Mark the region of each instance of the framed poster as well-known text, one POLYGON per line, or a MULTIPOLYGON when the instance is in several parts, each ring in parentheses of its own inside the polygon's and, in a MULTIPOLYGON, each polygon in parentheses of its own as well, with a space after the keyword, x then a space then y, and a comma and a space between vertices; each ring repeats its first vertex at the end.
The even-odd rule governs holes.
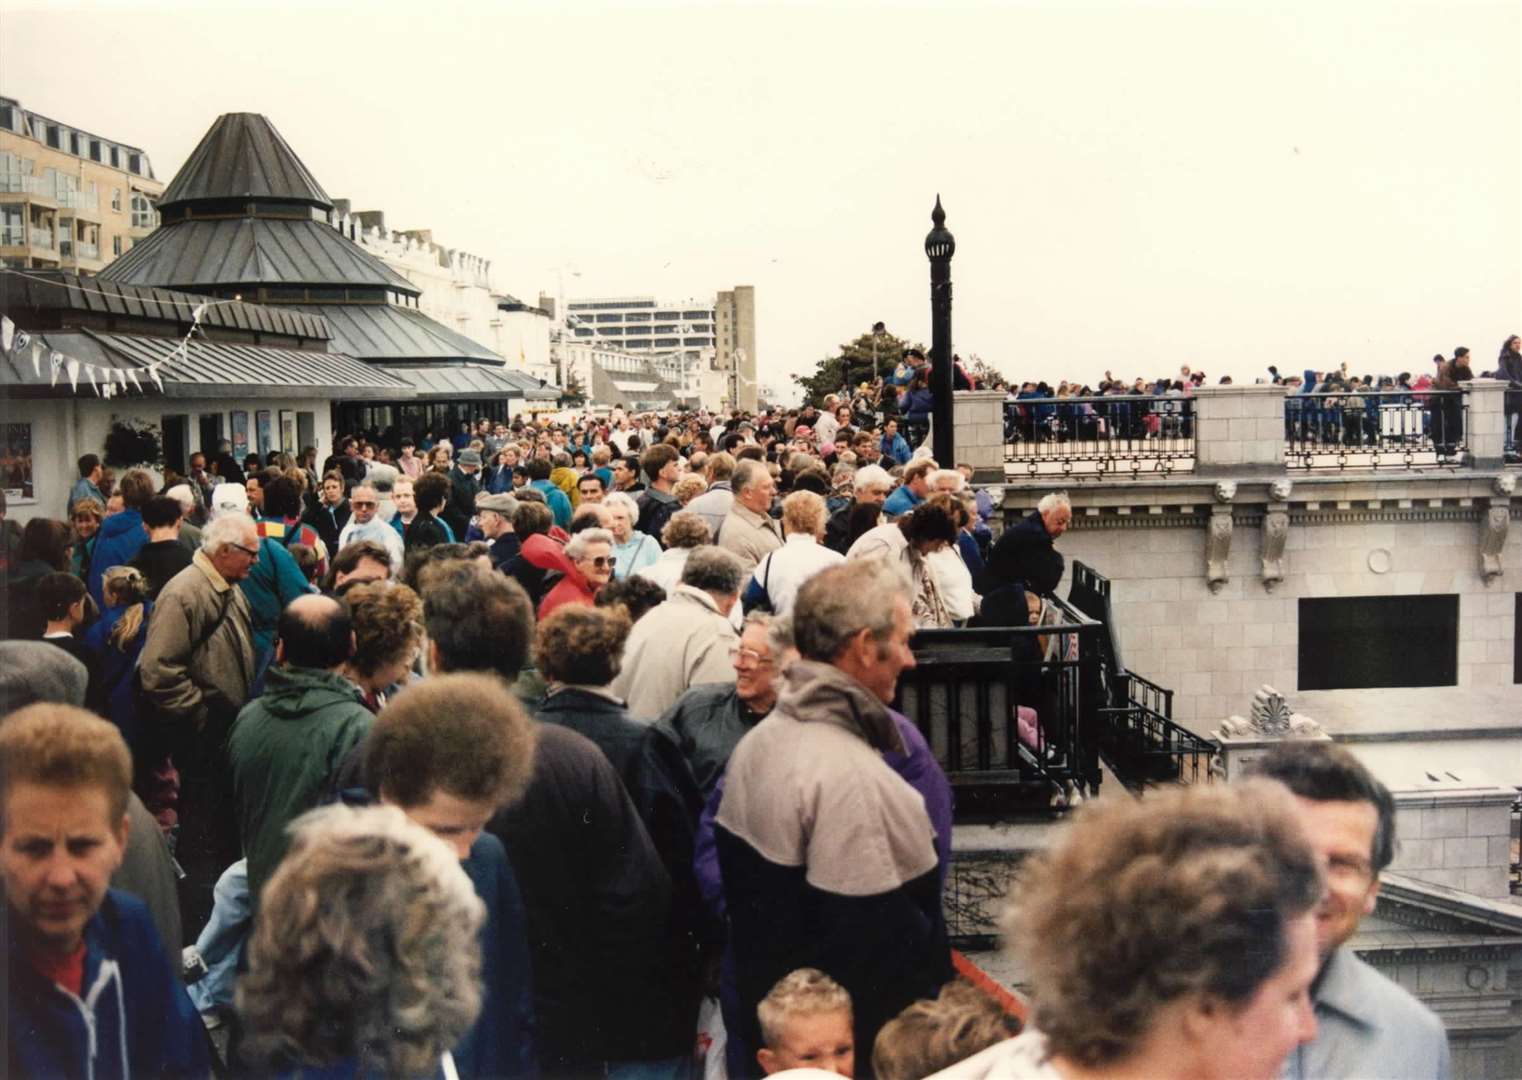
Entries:
POLYGON ((255 414, 256 442, 258 452, 262 461, 273 448, 272 437, 271 414, 270 410, 258 410, 255 414))
POLYGON ((295 410, 279 410, 280 428, 280 449, 284 452, 294 456, 299 450, 296 444, 297 436, 295 410))
POLYGON ((32 424, 28 422, 8 422, 0 425, 0 486, 4 489, 7 499, 20 500, 32 500, 34 496, 32 440, 32 424))
MULTIPOLYGON (((248 412, 239 410, 231 411, 231 430, 232 452, 236 460, 241 462, 249 452, 248 412)), ((260 451, 261 464, 264 452, 260 451)))

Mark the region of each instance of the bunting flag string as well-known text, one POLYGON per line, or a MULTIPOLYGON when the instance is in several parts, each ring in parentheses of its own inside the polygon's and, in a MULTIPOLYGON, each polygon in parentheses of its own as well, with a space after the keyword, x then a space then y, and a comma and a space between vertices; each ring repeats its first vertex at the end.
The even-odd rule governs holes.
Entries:
MULTIPOLYGON (((197 335, 206 336, 201 322, 210 308, 243 301, 240 297, 228 300, 202 300, 192 308, 190 329, 174 345, 168 354, 139 368, 97 364, 70 356, 46 344, 46 334, 40 332, 34 336, 18 328, 8 316, 0 316, 0 357, 8 358, 18 365, 26 353, 30 352, 34 378, 41 379, 43 357, 47 356, 51 387, 56 387, 61 374, 67 374, 73 391, 77 393, 81 370, 100 397, 111 398, 132 389, 141 394, 148 392, 139 374, 145 374, 161 394, 164 386, 161 370, 165 365, 188 362, 190 340, 197 335)), ((81 289, 104 296, 116 296, 99 290, 81 289)))

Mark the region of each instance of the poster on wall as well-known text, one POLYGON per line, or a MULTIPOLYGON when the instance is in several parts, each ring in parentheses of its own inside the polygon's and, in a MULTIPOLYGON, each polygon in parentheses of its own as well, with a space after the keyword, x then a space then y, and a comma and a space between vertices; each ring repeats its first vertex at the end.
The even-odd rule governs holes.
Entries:
POLYGON ((28 422, 7 422, 0 426, 0 483, 8 499, 34 499, 32 447, 32 425, 28 422))
POLYGON ((263 461, 266 457, 273 448, 272 437, 271 414, 270 410, 258 410, 255 414, 255 422, 257 451, 263 461))
POLYGON ((295 455, 297 451, 296 441, 297 437, 295 413, 293 410, 280 410, 279 414, 280 422, 280 449, 285 453, 295 455))
MULTIPOLYGON (((235 460, 242 462, 249 452, 248 412, 235 410, 231 412, 231 428, 232 450, 235 460)), ((260 453, 261 463, 264 456, 260 453)))

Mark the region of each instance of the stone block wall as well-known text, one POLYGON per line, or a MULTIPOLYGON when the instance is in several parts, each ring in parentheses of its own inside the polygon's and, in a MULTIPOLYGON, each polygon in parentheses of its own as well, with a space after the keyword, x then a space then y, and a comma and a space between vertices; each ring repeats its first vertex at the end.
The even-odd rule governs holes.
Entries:
POLYGON ((1397 853, 1389 870, 1425 882, 1456 888, 1483 897, 1504 899, 1510 895, 1511 828, 1510 807, 1514 792, 1498 788, 1487 792, 1441 793, 1394 791, 1397 805, 1397 853))
POLYGON ((1209 495, 1179 514, 1172 507, 1144 505, 1161 499, 1156 491, 1139 490, 1123 515, 1108 507, 1089 514, 1075 490, 1077 521, 1057 543, 1070 565, 1080 559, 1108 577, 1125 666, 1175 691, 1174 717, 1203 733, 1242 708, 1252 691, 1265 682, 1290 695, 1298 688, 1298 600, 1317 597, 1457 593, 1459 597, 1458 686, 1485 687, 1512 684, 1516 594, 1522 587, 1522 531, 1513 526, 1501 554, 1502 576, 1487 586, 1480 574, 1478 511, 1461 507, 1404 510, 1405 518, 1349 508, 1291 506, 1282 583, 1269 591, 1262 581, 1263 507, 1237 509, 1227 568, 1229 578, 1213 591, 1205 579, 1209 495))

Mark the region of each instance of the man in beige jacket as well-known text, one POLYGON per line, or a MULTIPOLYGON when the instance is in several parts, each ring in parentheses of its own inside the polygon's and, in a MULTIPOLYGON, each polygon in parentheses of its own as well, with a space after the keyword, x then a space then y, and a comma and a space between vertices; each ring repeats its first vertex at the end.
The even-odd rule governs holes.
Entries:
POLYGON ((176 853, 191 882, 185 923, 195 929, 211 911, 211 890, 222 870, 240 855, 225 749, 227 732, 247 698, 254 675, 254 651, 249 603, 236 583, 248 575, 258 557, 261 542, 253 519, 241 513, 226 513, 209 524, 191 564, 166 583, 152 612, 140 661, 141 687, 157 714, 141 719, 167 746, 182 780, 179 807, 181 831, 176 853))
POLYGON ((732 479, 733 503, 717 534, 716 543, 740 558, 745 575, 749 575, 767 554, 783 545, 780 524, 769 515, 776 490, 776 484, 765 464, 754 460, 744 460, 736 466, 732 479))
POLYGON ((612 693, 626 701, 631 716, 648 723, 660 718, 690 687, 705 683, 734 682, 736 676, 731 651, 739 646, 739 638, 729 620, 744 578, 737 556, 712 545, 695 547, 684 565, 681 580, 667 600, 654 608, 635 624, 625 645, 620 672, 611 685, 612 693))

